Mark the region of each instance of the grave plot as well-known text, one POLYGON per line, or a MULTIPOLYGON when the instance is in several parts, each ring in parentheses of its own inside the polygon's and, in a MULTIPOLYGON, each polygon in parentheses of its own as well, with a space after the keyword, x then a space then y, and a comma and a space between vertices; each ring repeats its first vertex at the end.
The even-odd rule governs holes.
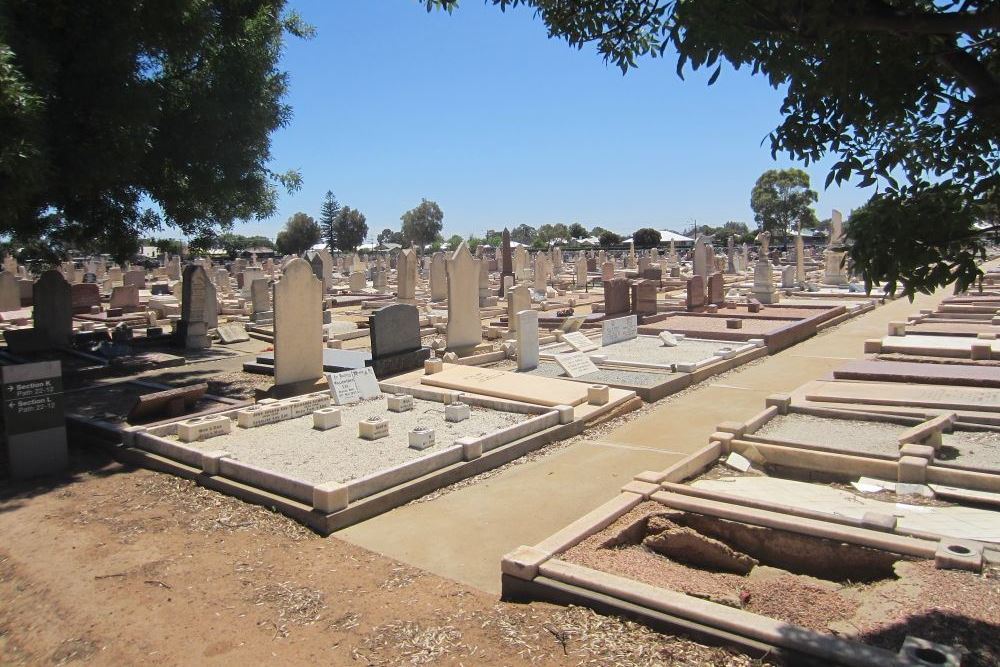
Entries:
POLYGON ((885 336, 880 340, 865 341, 865 352, 877 354, 890 354, 980 360, 1000 359, 1000 341, 993 339, 982 339, 964 336, 925 335, 906 334, 885 336))
POLYGON ((325 534, 387 510, 447 484, 501 465, 545 444, 570 434, 572 412, 495 400, 483 400, 454 392, 402 391, 383 395, 371 369, 330 374, 330 390, 280 400, 264 399, 254 405, 197 418, 177 420, 147 428, 132 429, 124 433, 124 456, 191 478, 209 487, 274 507, 325 534))
MULTIPOLYGON (((534 376, 563 379, 593 385, 603 385, 625 390, 633 391, 646 402, 652 402, 679 391, 692 384, 695 375, 691 373, 682 373, 665 370, 647 370, 620 368, 603 365, 598 366, 595 372, 587 373, 574 378, 566 377, 564 368, 555 362, 541 360, 536 368, 516 372, 534 376)), ((510 368, 514 368, 514 363, 504 364, 510 368)))
POLYGON ((921 363, 901 361, 866 360, 851 361, 833 371, 834 379, 929 384, 935 384, 1000 388, 1000 369, 995 365, 983 365, 976 363, 961 364, 957 363, 921 363))
POLYGON ((915 648, 935 665, 961 655, 960 644, 970 651, 962 657, 974 664, 995 664, 1000 657, 1000 642, 992 630, 1000 593, 980 571, 997 557, 982 542, 935 535, 935 529, 955 529, 954 517, 961 517, 963 535, 995 530, 997 513, 981 510, 911 506, 900 512, 898 504, 851 498, 828 486, 761 477, 725 475, 711 469, 726 451, 718 440, 679 464, 660 472, 646 471, 624 487, 621 494, 534 546, 523 546, 505 556, 501 562, 504 598, 515 600, 539 600, 586 605, 627 614, 656 628, 726 643, 785 662, 852 665, 911 664, 915 648), (939 613, 945 608, 963 622, 947 624, 939 613), (690 484, 680 483, 707 470, 703 478, 690 484))
POLYGON ((746 342, 756 339, 763 339, 770 353, 774 353, 815 335, 818 328, 814 319, 792 321, 762 317, 750 319, 706 316, 698 314, 672 314, 661 320, 639 326, 639 333, 647 335, 657 335, 663 331, 682 334, 690 338, 746 342))
POLYGON ((926 419, 887 415, 870 415, 828 409, 814 410, 788 405, 783 415, 778 406, 772 406, 747 422, 721 424, 715 437, 727 442, 730 449, 739 453, 748 452, 753 462, 770 465, 776 469, 817 469, 848 482, 862 476, 874 476, 889 482, 912 485, 907 492, 932 496, 929 484, 955 485, 992 492, 1000 492, 1000 428, 956 423, 954 413, 926 419), (789 448, 807 451, 793 453, 789 448))
POLYGON ((1000 425, 1000 389, 988 387, 968 386, 955 386, 893 382, 846 381, 840 380, 820 380, 806 383, 787 396, 794 409, 830 409, 925 418, 956 412, 959 421, 974 424, 1000 425))
POLYGON ((565 335, 563 342, 542 346, 538 352, 541 359, 554 360, 558 355, 573 352, 582 352, 601 365, 613 365, 632 368, 691 373, 722 361, 740 357, 740 363, 747 361, 762 355, 763 341, 740 343, 724 341, 689 338, 682 334, 671 337, 670 343, 666 343, 660 336, 639 335, 633 338, 604 345, 600 339, 592 339, 579 334, 572 337, 565 335))
POLYGON ((207 393, 208 386, 202 382, 183 387, 172 387, 144 380, 133 380, 95 386, 88 386, 65 392, 64 397, 68 421, 71 429, 105 441, 119 440, 121 429, 131 426, 148 426, 185 417, 192 418, 248 405, 248 401, 227 398, 207 393))

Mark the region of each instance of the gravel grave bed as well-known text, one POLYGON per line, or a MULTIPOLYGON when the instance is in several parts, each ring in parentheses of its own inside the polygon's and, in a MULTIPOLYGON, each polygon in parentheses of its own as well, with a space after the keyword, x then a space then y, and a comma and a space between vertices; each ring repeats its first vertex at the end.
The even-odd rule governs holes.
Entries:
MULTIPOLYGON (((602 368, 597 372, 580 376, 576 379, 597 384, 620 384, 639 387, 652 387, 680 374, 666 371, 658 372, 645 372, 602 368)), ((537 367, 530 371, 521 371, 528 374, 546 377, 557 378, 564 377, 563 369, 556 363, 541 361, 537 367)))
MULTIPOLYGON (((232 433, 185 445, 205 450, 224 450, 231 453, 231 458, 315 484, 330 482, 344 483, 435 453, 452 446, 455 440, 467 437, 478 437, 524 421, 534 416, 472 407, 470 419, 460 422, 446 422, 444 418, 444 404, 415 398, 413 410, 401 413, 389 412, 384 397, 341 407, 342 425, 325 431, 314 430, 312 415, 247 429, 233 426, 232 433), (372 416, 388 417, 390 424, 390 436, 373 441, 358 438, 358 423, 372 416), (436 444, 424 450, 411 449, 408 445, 408 432, 418 426, 434 428, 436 444)), ((177 441, 176 436, 168 436, 170 440, 177 441)))
POLYGON ((950 434, 942 434, 942 446, 938 453, 939 462, 992 470, 1000 470, 1000 432, 986 431, 956 431, 950 434))
POLYGON ((895 424, 874 421, 828 418, 802 414, 777 415, 752 435, 805 443, 859 453, 898 456, 898 438, 908 427, 895 424))
MULTIPOLYGON (((607 355, 609 362, 614 360, 655 364, 692 363, 709 359, 722 348, 732 349, 745 344, 726 341, 714 341, 683 339, 675 347, 666 347, 658 336, 640 336, 633 339, 616 343, 586 352, 587 355, 607 355)), ((541 348, 540 353, 556 354, 574 351, 567 343, 556 343, 541 348)), ((595 343, 600 344, 599 338, 595 343)))

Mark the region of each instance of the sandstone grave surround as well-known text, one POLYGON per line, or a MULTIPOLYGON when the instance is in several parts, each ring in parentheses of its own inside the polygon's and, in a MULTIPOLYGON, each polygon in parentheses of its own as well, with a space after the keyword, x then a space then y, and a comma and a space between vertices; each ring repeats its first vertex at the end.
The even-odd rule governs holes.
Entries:
MULTIPOLYGON (((787 414, 780 414, 777 408, 770 408, 738 427, 720 425, 720 429, 732 431, 740 440, 774 446, 848 455, 831 468, 822 469, 855 476, 870 475, 899 482, 899 469, 891 466, 910 453, 904 445, 930 446, 927 470, 932 477, 940 473, 953 483, 1000 491, 1000 431, 967 425, 953 425, 949 415, 927 419, 887 415, 874 415, 831 409, 816 411, 788 406, 787 414), (856 470, 843 467, 852 463, 859 465, 856 470), (862 459, 877 459, 873 463, 862 459)), ((808 461, 808 457, 798 464, 790 463, 791 468, 808 461)), ((761 453, 758 447, 751 455, 761 453)), ((1000 535, 1000 522, 996 528, 1000 535)))
MULTIPOLYGON (((602 367, 618 366, 627 368, 688 373, 694 372, 721 361, 739 357, 739 364, 766 354, 763 341, 741 342, 695 339, 680 335, 677 347, 666 347, 658 336, 641 335, 636 338, 600 346, 596 349, 588 352, 588 356, 602 367)), ((543 346, 540 351, 540 358, 553 361, 556 355, 572 351, 572 347, 564 341, 543 346)))
POLYGON ((933 559, 938 543, 818 520, 660 491, 661 485, 679 482, 713 465, 722 453, 722 446, 715 441, 701 451, 661 472, 644 472, 623 487, 620 494, 534 546, 522 546, 504 556, 501 562, 503 599, 514 601, 546 600, 591 606, 598 596, 604 609, 625 612, 659 628, 695 632, 758 655, 764 651, 791 661, 807 656, 814 660, 847 665, 895 664, 895 654, 889 651, 653 585, 568 562, 559 556, 607 527, 645 501, 657 502, 667 510, 679 510, 853 544, 895 552, 914 558, 933 559))
POLYGON ((472 407, 470 419, 446 423, 442 402, 458 405, 459 393, 395 388, 391 391, 413 395, 414 409, 399 413, 389 411, 387 396, 339 407, 342 425, 325 430, 313 429, 314 404, 330 404, 330 392, 318 392, 281 400, 270 399, 255 405, 259 409, 290 411, 289 405, 310 403, 298 418, 291 416, 250 428, 239 428, 234 421, 246 408, 217 413, 210 420, 222 416, 234 422, 230 431, 198 442, 182 443, 178 437, 179 420, 149 428, 132 427, 121 434, 130 456, 238 497, 272 506, 325 534, 385 511, 448 484, 508 462, 548 442, 565 437, 579 429, 572 420, 572 411, 463 395, 460 402, 472 407), (358 438, 357 424, 376 414, 389 420, 390 437, 372 441, 358 438), (431 426, 437 433, 435 445, 422 451, 408 448, 408 432, 417 426, 431 426))
POLYGON ((887 336, 882 338, 877 350, 873 344, 866 344, 866 352, 883 353, 892 353, 951 358, 972 359, 978 358, 974 354, 974 347, 984 346, 989 349, 989 354, 984 357, 978 357, 988 359, 1000 359, 1000 340, 987 340, 962 336, 947 336, 906 334, 902 336, 887 336))
POLYGON ((520 372, 547 378, 557 378, 591 385, 596 384, 605 385, 616 389, 635 392, 644 402, 653 402, 686 388, 692 384, 695 373, 676 373, 672 371, 622 368, 603 364, 599 365, 596 372, 576 378, 570 378, 565 376, 562 368, 556 362, 541 360, 534 369, 520 372))
MULTIPOLYGON (((745 318, 741 329, 729 329, 726 324, 727 316, 720 317, 708 315, 685 313, 687 314, 670 314, 660 320, 645 323, 639 326, 639 334, 656 335, 665 330, 675 333, 680 333, 692 338, 733 341, 748 341, 752 339, 763 339, 770 353, 774 353, 815 335, 817 328, 815 319, 798 320, 794 321, 762 317, 754 318, 745 318)), ((725 315, 726 311, 721 309, 720 314, 725 315)))

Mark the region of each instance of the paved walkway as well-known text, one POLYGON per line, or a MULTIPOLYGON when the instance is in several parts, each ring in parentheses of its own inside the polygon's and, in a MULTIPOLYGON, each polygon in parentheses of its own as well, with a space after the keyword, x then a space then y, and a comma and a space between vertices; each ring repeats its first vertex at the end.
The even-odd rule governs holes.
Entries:
POLYGON ((766 395, 790 391, 806 382, 820 378, 849 360, 863 357, 863 340, 885 335, 888 321, 901 320, 923 308, 932 308, 946 293, 931 296, 919 295, 913 303, 905 299, 894 301, 749 367, 735 371, 718 381, 707 381, 597 440, 580 441, 533 462, 513 466, 495 477, 426 502, 404 506, 335 534, 340 538, 451 579, 497 594, 500 590, 499 562, 502 555, 522 544, 534 544, 612 497, 632 476, 644 470, 661 470, 704 445, 718 422, 745 419, 763 409, 766 395))

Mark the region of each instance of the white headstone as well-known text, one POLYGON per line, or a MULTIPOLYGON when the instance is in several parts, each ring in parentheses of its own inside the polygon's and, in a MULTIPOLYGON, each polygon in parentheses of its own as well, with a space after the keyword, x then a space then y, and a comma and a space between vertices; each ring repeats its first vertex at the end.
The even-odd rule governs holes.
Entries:
POLYGON ((515 313, 517 334, 516 340, 517 346, 517 363, 519 371, 532 370, 538 366, 539 352, 538 315, 537 311, 528 309, 515 313))

